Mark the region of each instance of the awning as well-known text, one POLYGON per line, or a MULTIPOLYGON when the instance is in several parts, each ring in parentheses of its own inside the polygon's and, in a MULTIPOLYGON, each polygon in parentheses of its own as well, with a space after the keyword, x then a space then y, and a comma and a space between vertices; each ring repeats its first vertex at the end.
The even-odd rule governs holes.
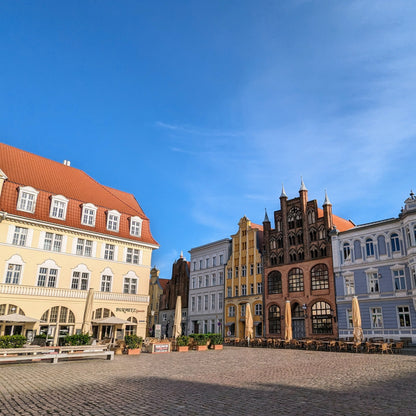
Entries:
POLYGON ((109 317, 96 320, 92 320, 91 322, 96 324, 107 325, 121 325, 123 324, 132 325, 132 323, 126 320, 116 317, 112 316, 114 317, 109 317))
POLYGON ((225 326, 228 327, 236 323, 232 322, 228 322, 230 323, 226 323, 225 326))
POLYGON ((254 322, 253 324, 254 326, 258 326, 262 324, 262 322, 261 322, 257 321, 259 322, 254 322))
POLYGON ((34 323, 40 321, 40 319, 33 318, 26 316, 14 313, 14 314, 5 315, 1 315, 0 317, 0 321, 4 322, 17 323, 34 323))

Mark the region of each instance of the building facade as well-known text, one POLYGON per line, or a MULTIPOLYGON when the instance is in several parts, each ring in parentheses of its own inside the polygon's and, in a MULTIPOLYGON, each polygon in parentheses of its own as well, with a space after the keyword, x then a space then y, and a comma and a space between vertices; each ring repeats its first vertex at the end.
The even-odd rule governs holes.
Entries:
POLYGON ((302 180, 299 197, 289 200, 283 188, 280 198, 280 210, 274 212, 275 228, 272 228, 266 212, 264 223, 264 269, 265 291, 265 330, 268 337, 284 338, 285 326, 284 314, 286 301, 290 301, 292 320, 292 332, 294 338, 302 338, 337 337, 337 327, 335 293, 335 285, 333 273, 331 240, 328 235, 333 226, 343 230, 354 227, 352 223, 332 214, 332 206, 326 195, 323 209, 319 209, 316 200, 308 201, 308 192, 302 180))
POLYGON ((149 292, 149 306, 147 314, 147 321, 148 325, 147 330, 147 336, 154 336, 155 332, 155 326, 159 321, 159 305, 160 299, 166 286, 169 281, 168 279, 163 279, 159 278, 160 271, 155 267, 153 267, 150 273, 149 292))
POLYGON ((404 208, 398 217, 361 225, 347 231, 333 233, 332 240, 337 296, 337 305, 339 321, 339 332, 340 338, 352 337, 353 332, 352 323, 352 297, 356 295, 359 301, 364 338, 406 339, 416 343, 416 199, 412 192, 410 196, 406 201, 404 208))
POLYGON ((144 337, 146 328, 146 315, 149 299, 149 274, 152 252, 159 246, 151 235, 149 221, 133 195, 101 185, 81 170, 71 167, 69 161, 61 164, 0 143, 0 269, 2 274, 0 282, 0 334, 22 333, 30 339, 36 334, 45 334, 56 344, 66 335, 89 331, 95 338, 122 338, 125 333, 136 333, 144 337), (13 314, 19 314, 13 323, 13 314))
POLYGON ((167 283, 159 302, 160 307, 159 320, 159 324, 161 324, 162 336, 166 336, 167 338, 171 338, 173 329, 176 304, 179 295, 181 297, 182 319, 181 325, 182 327, 182 334, 187 335, 187 326, 189 287, 190 263, 184 258, 181 252, 180 258, 172 265, 172 277, 167 283))
POLYGON ((261 250, 263 243, 263 227, 253 223, 245 216, 239 220, 239 228, 236 234, 231 236, 232 242, 232 252, 226 266, 225 295, 225 336, 230 337, 245 338, 245 322, 246 308, 250 307, 252 312, 255 336, 259 337, 263 335, 262 325, 263 319, 263 292, 262 269, 262 254, 261 250))
POLYGON ((191 249, 189 252, 191 256, 190 263, 191 264, 188 309, 188 333, 218 333, 223 334, 224 292, 224 281, 225 265, 229 258, 231 249, 231 239, 224 239, 215 242, 191 249))

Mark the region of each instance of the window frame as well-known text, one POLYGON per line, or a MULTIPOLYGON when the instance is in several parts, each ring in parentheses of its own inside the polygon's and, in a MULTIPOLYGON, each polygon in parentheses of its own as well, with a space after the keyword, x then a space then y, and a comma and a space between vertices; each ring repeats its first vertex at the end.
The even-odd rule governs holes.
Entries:
POLYGON ((107 213, 106 230, 113 232, 119 232, 121 219, 121 213, 120 213, 116 210, 108 210, 107 213))
POLYGON ((369 307, 370 313, 370 318, 371 328, 373 329, 377 329, 384 328, 383 314, 382 307, 371 307, 370 309, 369 307))
POLYGON ((51 195, 51 200, 49 216, 51 218, 58 219, 64 221, 66 220, 67 211, 69 199, 68 199, 62 195, 53 195, 52 197, 51 195))
POLYGON ((398 323, 398 327, 400 328, 407 329, 412 328, 412 325, 410 307, 407 305, 398 305, 396 308, 397 317, 398 323), (403 316, 403 318, 403 322, 408 321, 408 325, 402 325, 401 323, 402 321, 401 316, 403 316), (403 309, 407 308, 407 311, 400 311, 401 307, 403 309), (406 317, 409 319, 405 319, 404 317, 406 317))
POLYGON ((97 208, 94 204, 90 203, 82 204, 81 224, 84 225, 91 227, 95 227, 96 220, 97 208), (86 212, 89 211, 91 212, 86 212))
POLYGON ((141 237, 142 231, 143 220, 139 217, 137 216, 135 216, 130 218, 130 235, 134 236, 135 237, 141 237))
POLYGON ((19 192, 17 204, 16 208, 19 212, 20 211, 31 213, 34 213, 36 209, 36 204, 39 191, 30 186, 20 186, 18 192, 19 192), (25 198, 23 197, 25 196, 32 197, 32 200, 25 198), (31 207, 27 207, 28 204, 31 204, 31 207))

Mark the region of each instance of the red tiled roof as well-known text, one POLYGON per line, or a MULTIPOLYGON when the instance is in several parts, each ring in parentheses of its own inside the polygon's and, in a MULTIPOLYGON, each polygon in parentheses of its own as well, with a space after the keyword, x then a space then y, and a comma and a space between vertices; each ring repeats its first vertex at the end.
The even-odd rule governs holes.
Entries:
MULTIPOLYGON (((338 231, 345 231, 350 229, 354 227, 355 226, 353 222, 349 220, 346 220, 342 218, 335 215, 333 215, 333 223, 336 227, 338 231)), ((318 217, 321 218, 324 216, 323 209, 319 208, 318 209, 318 217)))
POLYGON ((253 223, 251 223, 251 228, 253 228, 257 229, 261 231, 263 231, 263 227, 264 226, 253 223))
POLYGON ((163 290, 165 290, 167 286, 168 282, 170 282, 170 279, 159 279, 159 282, 163 290))
POLYGON ((157 245, 150 231, 149 220, 132 194, 101 185, 83 171, 19 149, 0 142, 0 168, 8 178, 4 185, 0 198, 0 209, 9 213, 86 230, 112 235, 157 245), (39 191, 36 204, 36 209, 34 214, 17 210, 18 186, 30 186, 39 191), (65 221, 49 217, 50 195, 62 195, 69 199, 66 217, 65 221), (91 203, 98 207, 95 227, 91 227, 81 224, 82 203, 91 203), (120 227, 119 232, 111 232, 106 229, 106 214, 107 210, 118 210, 121 214, 120 227), (141 237, 130 236, 130 228, 128 217, 137 216, 143 220, 141 237))

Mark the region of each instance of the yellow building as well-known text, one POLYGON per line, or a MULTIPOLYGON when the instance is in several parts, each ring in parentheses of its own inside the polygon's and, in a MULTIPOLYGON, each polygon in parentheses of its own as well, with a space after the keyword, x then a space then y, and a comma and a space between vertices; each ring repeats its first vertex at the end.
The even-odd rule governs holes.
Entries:
POLYGON ((159 322, 159 318, 160 298, 164 290, 169 279, 159 279, 159 272, 158 268, 153 267, 150 273, 149 294, 149 305, 147 319, 148 324, 147 335, 154 336, 155 325, 159 322))
POLYGON ((246 307, 250 306, 253 319, 255 336, 262 336, 263 316, 263 294, 262 271, 262 261, 261 252, 263 232, 263 227, 257 224, 253 224, 245 216, 239 220, 239 229, 237 233, 231 236, 232 240, 232 253, 227 263, 226 268, 225 319, 225 335, 229 337, 245 338, 245 323, 246 307))
POLYGON ((149 301, 149 275, 152 252, 158 245, 151 235, 149 222, 133 195, 101 185, 81 170, 71 167, 69 161, 61 164, 0 143, 0 334, 24 334, 30 339, 36 334, 47 334, 56 345, 65 335, 88 332, 96 338, 120 338, 131 332, 145 337, 147 308, 149 301))

